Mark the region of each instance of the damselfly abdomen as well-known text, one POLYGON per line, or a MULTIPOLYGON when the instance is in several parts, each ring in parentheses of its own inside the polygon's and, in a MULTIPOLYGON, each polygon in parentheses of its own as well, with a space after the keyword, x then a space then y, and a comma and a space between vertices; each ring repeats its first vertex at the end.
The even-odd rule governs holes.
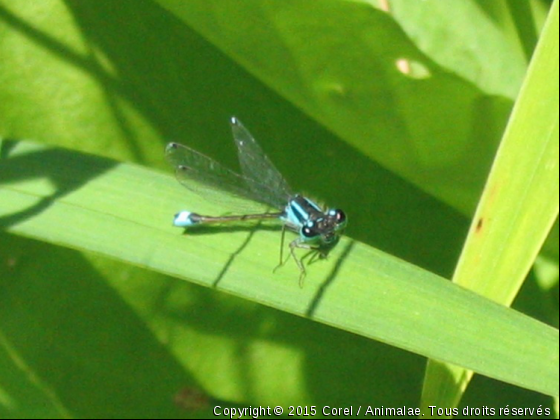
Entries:
POLYGON ((299 236, 290 243, 290 253, 300 270, 300 287, 306 274, 303 262, 304 257, 298 259, 295 253, 296 247, 313 251, 312 258, 317 255, 321 258, 325 258, 329 252, 338 242, 347 222, 346 214, 340 209, 322 209, 313 201, 299 194, 293 194, 287 183, 240 121, 233 116, 231 123, 234 139, 237 147, 239 160, 243 175, 236 173, 224 167, 215 161, 186 146, 176 143, 169 143, 166 148, 166 155, 171 164, 175 167, 178 180, 188 188, 210 199, 221 197, 225 194, 234 200, 252 200, 263 204, 277 211, 260 213, 220 216, 207 216, 188 211, 181 211, 175 215, 174 225, 185 228, 204 224, 267 219, 278 219, 283 222, 279 265, 283 264, 283 248, 285 229, 296 232, 299 236))

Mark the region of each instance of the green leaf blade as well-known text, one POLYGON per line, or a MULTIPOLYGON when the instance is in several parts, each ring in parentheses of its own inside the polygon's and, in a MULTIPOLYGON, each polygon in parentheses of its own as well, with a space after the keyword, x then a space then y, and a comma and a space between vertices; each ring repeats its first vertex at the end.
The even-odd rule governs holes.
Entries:
MULTIPOLYGON (((54 153, 22 141, 0 165, 0 179, 5 180, 0 189, 0 225, 10 232, 82 250, 92 251, 123 261, 182 278, 291 313, 303 316, 429 357, 459 364, 496 378, 550 394, 557 392, 557 375, 553 367, 558 366, 558 331, 526 316, 488 301, 435 275, 382 252, 344 238, 329 258, 309 266, 304 288, 299 289, 297 267, 288 264, 272 274, 278 257, 279 233, 275 228, 197 232, 193 229, 184 235, 169 222, 181 201, 195 208, 205 205, 170 177, 132 165, 115 165, 98 158, 69 152, 54 153), (56 192, 44 178, 27 173, 29 167, 19 163, 32 157, 42 166, 33 168, 33 173, 58 174, 56 192), (68 153, 72 154, 75 167, 64 177, 67 160, 59 157, 68 153), (78 187, 75 180, 81 170, 84 186, 78 187), (526 346, 512 346, 521 337, 526 346), (92 168, 102 173, 91 178, 92 168)), ((220 212, 219 207, 211 206, 208 211, 220 212)))
MULTIPOLYGON (((542 246, 558 216, 559 184, 558 178, 559 162, 559 122, 558 15, 558 2, 555 2, 523 87, 495 161, 454 276, 455 282, 501 304, 509 306, 519 291, 542 246)), ((424 387, 424 413, 429 405, 456 406, 473 374, 457 367, 440 365, 435 361, 430 361, 424 387)))

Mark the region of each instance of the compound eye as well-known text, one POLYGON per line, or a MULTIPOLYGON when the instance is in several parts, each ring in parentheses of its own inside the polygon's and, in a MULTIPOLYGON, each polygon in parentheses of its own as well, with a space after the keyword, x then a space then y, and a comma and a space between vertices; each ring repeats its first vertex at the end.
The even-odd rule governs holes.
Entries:
POLYGON ((346 215, 342 210, 338 209, 332 209, 330 210, 329 211, 329 216, 334 217, 335 221, 336 221, 337 225, 341 225, 345 224, 347 220, 346 215))
POLYGON ((318 234, 315 228, 314 224, 305 224, 301 230, 301 234, 306 238, 312 238, 317 236, 318 234))

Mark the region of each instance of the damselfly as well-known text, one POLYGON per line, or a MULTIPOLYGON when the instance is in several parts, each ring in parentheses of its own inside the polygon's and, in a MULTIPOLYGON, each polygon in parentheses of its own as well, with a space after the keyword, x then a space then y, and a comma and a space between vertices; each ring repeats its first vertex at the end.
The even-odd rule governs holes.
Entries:
POLYGON ((274 166, 251 135, 237 118, 233 117, 230 122, 241 168, 243 174, 236 173, 224 167, 215 161, 188 147, 177 143, 169 143, 166 148, 166 155, 171 164, 175 167, 178 180, 186 187, 209 199, 228 197, 228 201, 242 202, 247 203, 247 199, 261 203, 278 211, 237 215, 215 216, 205 216, 189 211, 181 211, 175 215, 174 225, 183 228, 206 224, 268 219, 278 219, 283 222, 279 267, 284 263, 283 256, 284 235, 287 229, 300 235, 290 243, 290 252, 300 271, 300 278, 299 282, 301 287, 306 273, 303 261, 306 256, 298 259, 295 253, 296 247, 312 251, 313 257, 325 258, 338 242, 347 222, 346 214, 341 209, 323 209, 313 201, 299 194, 294 194, 280 173, 274 166))

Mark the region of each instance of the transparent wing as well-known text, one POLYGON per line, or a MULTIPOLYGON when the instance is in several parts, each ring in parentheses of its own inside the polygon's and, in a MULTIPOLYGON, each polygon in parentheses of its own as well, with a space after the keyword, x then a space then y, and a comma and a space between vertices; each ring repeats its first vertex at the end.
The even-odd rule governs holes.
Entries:
POLYGON ((264 206, 256 202, 263 202, 255 195, 249 185, 246 178, 226 168, 212 159, 186 146, 176 143, 168 143, 165 153, 169 162, 174 166, 178 181, 192 191, 213 202, 224 205, 233 210, 245 210, 264 211, 264 206), (252 200, 248 203, 247 199, 252 200))
POLYGON ((283 208, 293 195, 289 186, 282 176, 265 154, 252 136, 236 117, 231 117, 231 125, 234 139, 238 149, 238 154, 240 165, 247 183, 252 192, 254 197, 258 197, 259 201, 264 202, 278 208, 283 208))

